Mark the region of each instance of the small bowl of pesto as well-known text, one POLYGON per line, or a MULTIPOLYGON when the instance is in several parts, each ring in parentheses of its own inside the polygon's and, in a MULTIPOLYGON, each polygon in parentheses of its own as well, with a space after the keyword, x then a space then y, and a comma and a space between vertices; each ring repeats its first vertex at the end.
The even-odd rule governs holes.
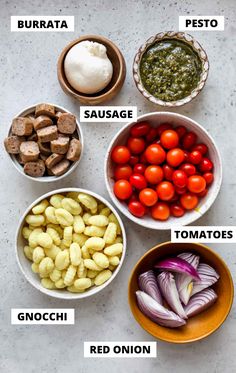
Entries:
POLYGON ((170 31, 160 33, 148 39, 139 49, 134 59, 133 68, 133 74, 135 83, 138 89, 146 99, 160 106, 173 107, 181 106, 189 102, 198 95, 203 88, 208 77, 209 65, 207 54, 201 46, 191 35, 181 32, 175 32, 170 31))

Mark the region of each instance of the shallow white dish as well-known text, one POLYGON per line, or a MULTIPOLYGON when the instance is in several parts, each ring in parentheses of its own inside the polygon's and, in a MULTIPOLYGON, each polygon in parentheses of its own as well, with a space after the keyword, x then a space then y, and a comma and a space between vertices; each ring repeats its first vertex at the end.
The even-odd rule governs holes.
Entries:
POLYGON ((124 215, 134 222, 144 227, 152 229, 161 230, 171 229, 172 226, 177 224, 182 225, 187 225, 192 223, 201 217, 208 210, 215 200, 220 190, 222 179, 222 163, 219 151, 217 145, 207 131, 203 127, 193 120, 180 114, 169 112, 153 112, 138 117, 137 122, 148 121, 154 128, 163 123, 170 123, 175 126, 184 125, 187 129, 195 132, 198 137, 198 142, 203 142, 209 147, 209 155, 214 164, 214 181, 210 187, 207 196, 201 199, 199 204, 196 209, 188 212, 182 217, 179 218, 171 217, 166 221, 158 221, 153 219, 149 216, 145 216, 142 218, 137 218, 130 213, 126 204, 117 199, 113 191, 114 180, 113 177, 113 163, 111 159, 111 152, 114 146, 125 144, 129 134, 129 131, 134 122, 129 123, 123 127, 115 136, 112 140, 108 148, 105 159, 105 170, 104 170, 106 186, 111 198, 114 203, 124 215))
POLYGON ((21 217, 18 226, 16 234, 15 245, 16 255, 17 261, 21 271, 30 284, 40 291, 45 294, 56 298, 65 299, 80 299, 88 297, 93 295, 99 292, 111 283, 114 279, 120 270, 123 263, 126 251, 126 235, 124 226, 120 217, 113 206, 105 199, 96 193, 85 189, 77 188, 62 188, 47 193, 43 195, 37 199, 29 206, 21 217), (110 279, 106 282, 100 286, 95 286, 88 290, 83 293, 72 293, 68 291, 64 290, 49 290, 45 288, 41 285, 39 275, 32 272, 31 267, 32 262, 27 259, 24 254, 23 247, 26 245, 26 241, 21 234, 22 229, 24 225, 24 221, 26 216, 34 206, 42 200, 51 196, 58 193, 67 193, 70 192, 82 192, 91 195, 106 205, 114 214, 118 220, 121 228, 123 241, 123 250, 119 265, 117 267, 114 271, 110 279))
MULTIPOLYGON (((82 157, 84 145, 83 135, 82 132, 81 127, 77 119, 76 118, 76 123, 78 136, 81 143, 81 152, 79 160, 74 162, 73 163, 70 167, 67 172, 60 176, 48 176, 36 177, 32 177, 26 174, 25 173, 22 166, 17 160, 15 155, 7 153, 13 164, 17 170, 18 171, 24 176, 31 180, 39 182, 51 182, 60 180, 64 178, 73 172, 80 162, 82 157)), ((39 103, 38 103, 34 105, 26 108, 17 114, 15 117, 24 116, 26 116, 34 112, 35 108, 39 103)), ((57 112, 58 111, 59 111, 63 113, 72 113, 64 108, 64 107, 53 104, 49 104, 54 106, 57 112)), ((10 135, 11 127, 10 128, 8 132, 8 136, 10 135)))

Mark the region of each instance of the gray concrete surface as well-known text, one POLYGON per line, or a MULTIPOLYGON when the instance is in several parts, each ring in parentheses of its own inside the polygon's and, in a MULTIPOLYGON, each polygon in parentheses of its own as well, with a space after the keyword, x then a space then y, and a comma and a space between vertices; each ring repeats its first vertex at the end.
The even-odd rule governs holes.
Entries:
MULTIPOLYGON (((121 93, 110 103, 116 105, 137 105, 140 114, 158 110, 154 105, 144 100, 135 87, 132 77, 132 61, 137 48, 150 36, 160 31, 178 30, 178 15, 225 15, 225 32, 192 32, 207 51, 210 62, 210 75, 205 89, 194 102, 176 111, 195 119, 209 131, 219 146, 223 161, 224 172, 222 189, 213 207, 197 224, 202 225, 231 225, 235 223, 236 163, 235 135, 236 25, 236 5, 234 0, 209 1, 142 1, 138 0, 118 1, 112 0, 76 1, 72 0, 30 1, 8 1, 0 0, 1 57, 0 136, 1 149, 0 154, 1 221, 0 230, 1 259, 0 282, 0 372, 5 373, 53 373, 122 372, 139 373, 144 371, 150 373, 220 372, 229 373, 236 371, 236 310, 234 306, 227 321, 215 334, 200 342, 188 345, 172 345, 157 341, 157 359, 83 359, 83 341, 90 340, 148 341, 155 340, 139 327, 131 315, 127 300, 127 282, 132 268, 140 256, 156 243, 168 240, 171 235, 167 232, 153 232, 135 225, 123 217, 127 227, 128 243, 127 257, 119 276, 107 289, 93 298, 71 303, 48 298, 30 286, 20 272, 14 255, 14 236, 20 215, 35 198, 48 191, 59 187, 74 186, 90 188, 108 198, 105 188, 102 165, 108 143, 122 124, 82 124, 85 141, 85 151, 83 159, 77 171, 68 178, 58 183, 43 185, 31 182, 18 174, 9 161, 2 144, 13 116, 24 107, 40 101, 57 103, 79 115, 79 104, 63 93, 57 81, 56 66, 59 53, 68 42, 82 34, 90 33, 101 34, 113 40, 123 52, 127 63, 127 77, 121 93), (10 326, 10 309, 23 307, 74 307, 76 311, 76 324, 72 326, 10 326), (26 15, 75 15, 75 33, 10 33, 10 15, 26 15)), ((216 245, 211 245, 226 261, 236 281, 235 245, 216 245)))

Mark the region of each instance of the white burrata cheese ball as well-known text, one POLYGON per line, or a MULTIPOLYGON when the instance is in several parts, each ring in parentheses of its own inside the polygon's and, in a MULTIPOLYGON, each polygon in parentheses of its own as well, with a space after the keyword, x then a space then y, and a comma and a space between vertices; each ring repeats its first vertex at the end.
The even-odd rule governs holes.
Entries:
POLYGON ((89 94, 97 93, 105 88, 111 80, 113 72, 113 67, 111 62, 107 55, 106 47, 102 44, 90 41, 83 41, 73 46, 67 53, 64 63, 64 68, 66 77, 70 85, 76 90, 82 93, 89 94))

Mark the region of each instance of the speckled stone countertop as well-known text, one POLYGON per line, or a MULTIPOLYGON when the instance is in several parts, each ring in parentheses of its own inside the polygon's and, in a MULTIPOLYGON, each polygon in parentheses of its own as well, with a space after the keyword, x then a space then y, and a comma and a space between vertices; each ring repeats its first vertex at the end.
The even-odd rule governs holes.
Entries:
MULTIPOLYGON (((235 99, 236 63, 236 5, 234 0, 183 1, 93 0, 9 1, 0 0, 1 56, 0 141, 1 235, 0 308, 0 373, 78 373, 97 372, 110 373, 131 372, 166 373, 173 372, 230 373, 236 370, 236 310, 234 306, 228 319, 218 331, 203 341, 188 345, 172 345, 157 341, 157 359, 83 359, 83 342, 87 340, 150 341, 155 340, 141 329, 131 315, 127 300, 127 288, 128 278, 134 264, 145 251, 156 244, 170 239, 170 232, 156 232, 141 228, 122 217, 127 228, 128 244, 127 256, 122 269, 113 283, 98 295, 79 302, 59 301, 42 294, 28 284, 17 266, 14 251, 14 239, 19 217, 31 202, 45 192, 61 187, 76 186, 92 189, 107 198, 102 165, 108 143, 122 125, 117 123, 95 124, 82 124, 85 141, 85 152, 79 167, 74 174, 62 181, 45 185, 29 181, 15 171, 3 149, 3 139, 7 133, 12 117, 23 108, 38 102, 51 102, 64 106, 74 113, 79 115, 79 104, 63 93, 57 81, 56 66, 58 55, 67 43, 80 35, 92 33, 104 35, 117 43, 125 57, 127 65, 127 76, 122 92, 110 103, 114 105, 137 105, 140 114, 158 110, 154 105, 144 100, 135 87, 132 77, 132 63, 135 52, 146 39, 157 32, 178 29, 178 15, 225 15, 225 32, 196 32, 192 33, 207 51, 210 63, 209 79, 202 93, 190 104, 175 111, 191 117, 210 131, 221 151, 224 172, 222 189, 214 205, 203 218, 198 221, 198 225, 235 225, 236 165, 235 99), (33 308, 56 307, 75 307, 76 324, 72 326, 10 326, 10 309, 25 307, 33 308), (75 15, 75 33, 10 33, 10 15, 32 15, 75 15)), ((214 245, 213 248, 224 258, 236 281, 236 248, 232 245, 214 245)))

